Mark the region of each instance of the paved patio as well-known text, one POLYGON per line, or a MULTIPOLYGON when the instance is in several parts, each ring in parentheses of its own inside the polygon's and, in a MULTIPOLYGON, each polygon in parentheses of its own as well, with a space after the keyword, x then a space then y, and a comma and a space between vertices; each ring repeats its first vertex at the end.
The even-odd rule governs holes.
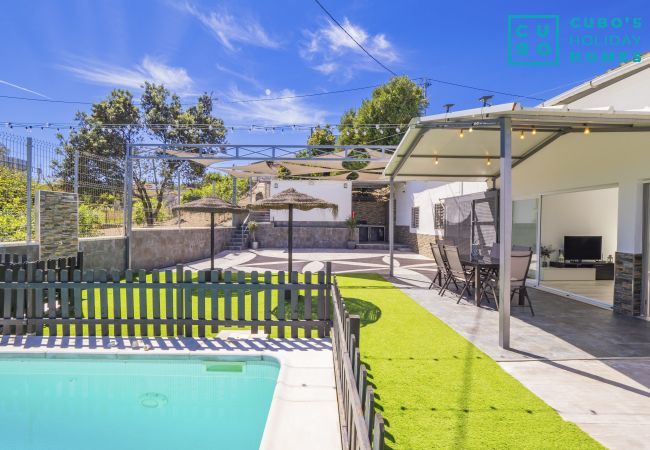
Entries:
POLYGON ((532 317, 528 308, 513 307, 511 323, 511 350, 504 350, 498 346, 498 312, 488 307, 477 308, 465 299, 458 305, 454 294, 437 295, 437 291, 419 287, 401 286, 406 293, 433 314, 445 322, 498 362, 504 369, 560 413, 562 417, 575 423, 605 446, 613 449, 650 448, 650 323, 639 319, 617 316, 610 311, 533 289, 530 290, 536 315, 532 317))
MULTIPOLYGON (((410 252, 396 252, 394 277, 389 279, 428 311, 445 322, 495 360, 508 372, 557 411, 566 419, 575 423, 605 446, 615 449, 650 448, 650 322, 639 319, 616 316, 610 311, 533 289, 529 290, 537 313, 533 318, 527 308, 512 307, 511 332, 512 349, 505 350, 498 347, 498 312, 490 307, 479 308, 464 300, 457 304, 455 294, 438 295, 436 289, 427 289, 436 269, 430 259, 410 252)), ((388 277, 389 263, 387 251, 300 249, 294 252, 294 267, 301 272, 324 270, 324 262, 332 260, 334 273, 375 273, 388 277)), ((286 270, 286 251, 265 249, 235 253, 222 252, 217 260, 217 267, 234 270, 286 270)), ((209 268, 209 259, 187 265, 194 270, 209 268)))

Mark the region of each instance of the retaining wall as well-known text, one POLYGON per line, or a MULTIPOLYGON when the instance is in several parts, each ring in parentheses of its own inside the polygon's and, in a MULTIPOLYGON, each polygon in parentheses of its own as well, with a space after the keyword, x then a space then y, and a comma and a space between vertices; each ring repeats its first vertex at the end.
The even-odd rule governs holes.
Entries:
MULTIPOLYGON (((132 268, 137 269, 149 269, 169 267, 177 263, 186 263, 210 257, 210 227, 201 227, 199 228, 166 228, 134 229, 132 233, 132 268)), ((126 255, 126 239, 122 237, 94 237, 79 239, 79 251, 84 251, 84 269, 102 269, 123 271, 125 267, 126 255)), ((0 243, 0 253, 26 254, 29 260, 36 260, 39 256, 39 245, 36 241, 30 244, 22 243, 0 243)), ((233 227, 217 227, 215 231, 215 253, 221 252, 230 241, 234 230, 233 227)))
MULTIPOLYGON (((349 235, 349 231, 346 225, 342 222, 321 223, 316 226, 294 225, 293 230, 293 248, 346 248, 349 235)), ((288 227, 283 223, 265 223, 259 225, 255 235, 258 242, 261 248, 287 248, 288 232, 288 227)))

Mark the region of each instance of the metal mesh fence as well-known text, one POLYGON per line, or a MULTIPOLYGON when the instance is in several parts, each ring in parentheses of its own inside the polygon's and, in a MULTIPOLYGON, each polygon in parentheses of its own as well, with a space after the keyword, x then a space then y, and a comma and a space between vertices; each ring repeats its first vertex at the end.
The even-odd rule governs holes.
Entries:
POLYGON ((81 237, 119 235, 123 234, 123 184, 124 162, 120 160, 104 158, 79 152, 68 152, 56 143, 44 141, 6 133, 0 133, 0 196, 2 200, 0 207, 0 242, 23 241, 34 236, 35 210, 31 215, 31 231, 27 226, 29 209, 33 204, 36 190, 50 190, 79 193, 79 232, 81 237), (31 196, 28 190, 28 180, 31 176, 31 196))

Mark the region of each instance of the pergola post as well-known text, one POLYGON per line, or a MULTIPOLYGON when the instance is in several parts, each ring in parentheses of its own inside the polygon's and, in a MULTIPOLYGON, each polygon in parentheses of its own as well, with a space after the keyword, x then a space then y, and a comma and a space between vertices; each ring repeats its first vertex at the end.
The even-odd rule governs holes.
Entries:
POLYGON ((503 348, 510 348, 510 313, 511 271, 512 229, 512 155, 511 151, 512 129, 511 118, 502 116, 499 120, 500 130, 500 175, 499 216, 499 241, 500 245, 499 276, 499 346, 503 348))
POLYGON ((394 181, 392 176, 389 183, 389 222, 388 226, 389 236, 389 274, 391 277, 394 276, 394 225, 395 221, 394 200, 394 181))
POLYGON ((288 273, 290 277, 292 272, 293 246, 293 205, 289 205, 288 210, 288 273))
POLYGON ((125 193, 124 198, 124 231, 126 240, 125 245, 125 263, 126 269, 131 269, 131 246, 132 224, 132 200, 133 178, 133 168, 132 149, 131 144, 126 143, 125 160, 126 165, 125 169, 124 184, 125 193))

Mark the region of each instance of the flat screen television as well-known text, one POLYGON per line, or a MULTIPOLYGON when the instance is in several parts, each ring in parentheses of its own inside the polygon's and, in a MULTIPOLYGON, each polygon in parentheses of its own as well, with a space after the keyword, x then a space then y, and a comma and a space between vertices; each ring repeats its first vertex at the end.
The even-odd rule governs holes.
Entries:
POLYGON ((602 255, 602 236, 564 236, 564 256, 565 260, 600 260, 602 255))

